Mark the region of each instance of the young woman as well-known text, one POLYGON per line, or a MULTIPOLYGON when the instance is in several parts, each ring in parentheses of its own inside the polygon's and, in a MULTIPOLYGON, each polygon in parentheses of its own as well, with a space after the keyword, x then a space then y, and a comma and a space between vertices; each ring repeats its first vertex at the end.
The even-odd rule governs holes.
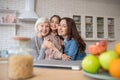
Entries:
POLYGON ((68 58, 69 57, 63 59, 67 60, 82 60, 86 55, 85 51, 86 47, 86 45, 82 38, 80 36, 77 30, 74 20, 70 18, 66 17, 65 17, 61 19, 60 24, 58 28, 58 34, 64 38, 64 54, 68 55, 70 57, 68 58))

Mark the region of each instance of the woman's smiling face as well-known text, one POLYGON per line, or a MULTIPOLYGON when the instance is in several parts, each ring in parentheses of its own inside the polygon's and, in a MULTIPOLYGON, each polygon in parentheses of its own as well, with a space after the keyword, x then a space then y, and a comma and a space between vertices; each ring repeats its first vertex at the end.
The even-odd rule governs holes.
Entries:
POLYGON ((60 25, 58 27, 58 33, 59 35, 64 37, 67 36, 67 31, 68 29, 67 24, 65 19, 64 19, 60 21, 60 25))
POLYGON ((51 20, 50 24, 52 25, 50 26, 52 30, 53 31, 58 29, 58 26, 57 26, 59 23, 59 19, 57 17, 53 17, 51 20))
POLYGON ((46 22, 38 24, 38 30, 43 37, 47 35, 50 31, 50 26, 48 22, 46 22))

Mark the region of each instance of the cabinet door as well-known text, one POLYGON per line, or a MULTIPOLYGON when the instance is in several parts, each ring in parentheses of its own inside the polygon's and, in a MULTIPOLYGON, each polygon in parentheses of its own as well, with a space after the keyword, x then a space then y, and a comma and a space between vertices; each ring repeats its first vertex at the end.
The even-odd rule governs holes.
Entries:
POLYGON ((108 32, 108 39, 114 39, 115 37, 115 33, 114 28, 115 30, 114 25, 114 18, 107 18, 107 22, 108 32))
POLYGON ((84 15, 78 16, 74 15, 73 18, 74 19, 78 30, 82 37, 87 40, 101 40, 106 39, 111 40, 115 40, 116 35, 115 32, 115 27, 116 23, 115 21, 115 17, 101 16, 95 16, 95 15, 93 16, 89 15, 91 16, 84 15))
POLYGON ((104 17, 97 17, 97 38, 104 38, 104 17))
POLYGON ((81 23, 76 23, 76 26, 79 33, 81 36, 81 23))
POLYGON ((81 35, 81 16, 77 15, 73 15, 73 18, 76 24, 77 29, 80 35, 81 35))
POLYGON ((93 17, 91 16, 85 16, 85 37, 88 38, 93 38, 93 17))

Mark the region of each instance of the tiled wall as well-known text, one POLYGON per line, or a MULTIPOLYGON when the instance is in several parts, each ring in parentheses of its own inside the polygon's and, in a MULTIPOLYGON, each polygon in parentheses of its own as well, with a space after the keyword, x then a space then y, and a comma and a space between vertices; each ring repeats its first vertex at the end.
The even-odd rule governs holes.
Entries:
POLYGON ((41 0, 37 0, 37 9, 36 9, 38 14, 41 16, 45 16, 49 17, 54 14, 59 14, 61 16, 67 16, 71 17, 74 14, 79 15, 83 14, 90 15, 98 15, 105 16, 103 15, 107 16, 105 15, 110 16, 119 16, 120 14, 119 15, 120 11, 119 12, 120 4, 119 6, 120 2, 119 0, 43 0, 45 1, 41 0))
MULTIPOLYGON (((53 15, 56 14, 60 15, 61 17, 65 16, 72 17, 72 15, 80 15, 82 14, 90 16, 89 15, 107 16, 113 16, 117 17, 117 23, 116 27, 117 32, 119 27, 120 27, 120 4, 119 6, 120 2, 119 0, 36 0, 36 9, 35 9, 38 15, 41 17, 41 16, 48 17, 48 18, 53 15)), ((10 47, 12 43, 10 39, 11 35, 12 37, 14 33, 13 30, 14 30, 12 26, 11 28, 10 26, 8 27, 0 27, 0 49, 8 48, 10 47)), ((25 4, 25 0, 0 0, 0 8, 5 8, 17 10, 20 13, 24 11, 25 4)), ((34 22, 20 22, 19 28, 18 26, 17 29, 17 35, 27 36, 32 37, 34 34, 34 22)), ((119 34, 118 36, 117 34, 117 40, 109 43, 109 49, 113 49, 113 45, 120 40, 119 34)), ((94 42, 95 41, 86 41, 87 45, 88 45, 94 42)), ((116 33, 118 34, 118 32, 116 33)))

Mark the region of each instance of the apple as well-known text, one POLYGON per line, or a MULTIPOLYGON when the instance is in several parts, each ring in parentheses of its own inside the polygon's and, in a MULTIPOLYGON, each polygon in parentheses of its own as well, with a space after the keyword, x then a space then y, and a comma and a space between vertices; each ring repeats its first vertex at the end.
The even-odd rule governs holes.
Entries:
POLYGON ((92 73, 97 73, 100 68, 100 64, 99 60, 96 56, 92 55, 88 55, 83 59, 82 64, 82 69, 87 72, 92 73))
MULTIPOLYGON (((105 52, 107 49, 107 41, 105 40, 101 40, 98 44, 98 49, 99 47, 98 52, 100 53, 105 52)), ((97 45, 97 44, 96 43, 96 45, 97 45)))
POLYGON ((88 47, 88 52, 91 54, 96 55, 100 55, 101 53, 106 51, 107 49, 107 41, 105 40, 101 40, 100 42, 96 42, 96 43, 89 46, 88 47))
POLYGON ((99 56, 99 60, 101 65, 104 70, 108 70, 109 68, 110 62, 115 59, 119 57, 117 53, 114 51, 110 50, 105 52, 104 52, 99 56))
POLYGON ((100 54, 98 52, 97 46, 95 44, 93 45, 88 46, 88 52, 91 54, 96 55, 100 54))

